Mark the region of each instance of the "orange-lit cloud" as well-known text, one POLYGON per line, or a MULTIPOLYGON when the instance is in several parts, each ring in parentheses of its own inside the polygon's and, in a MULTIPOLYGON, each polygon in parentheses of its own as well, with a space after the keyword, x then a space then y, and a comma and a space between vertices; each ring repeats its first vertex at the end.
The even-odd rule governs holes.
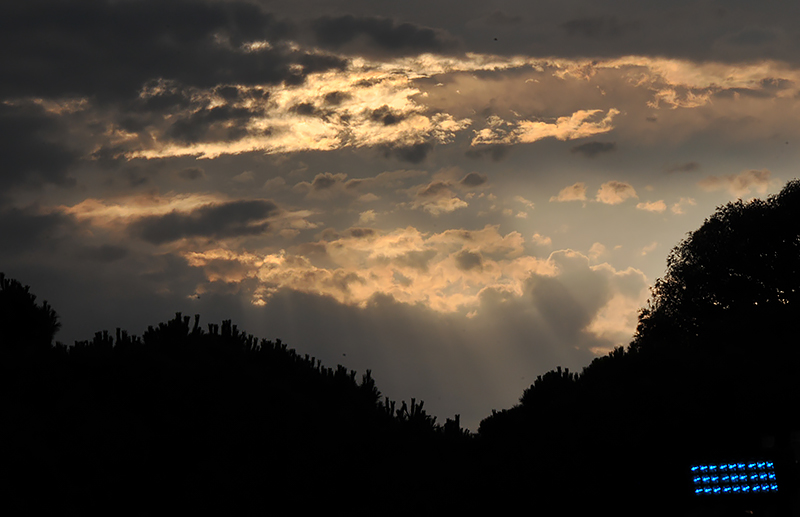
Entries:
POLYGON ((633 187, 628 183, 616 181, 610 181, 601 185, 596 197, 596 200, 602 203, 614 205, 619 204, 630 198, 634 198, 638 197, 633 187))
POLYGON ((556 201, 560 202, 575 201, 586 201, 586 187, 584 183, 578 182, 561 190, 557 196, 552 196, 550 199, 551 202, 556 201))
POLYGON ((612 124, 614 117, 620 113, 617 109, 611 108, 603 115, 601 110, 580 110, 568 116, 563 116, 552 122, 523 120, 517 123, 511 123, 494 116, 487 121, 487 128, 475 132, 475 136, 471 142, 472 146, 481 145, 530 143, 547 138, 555 138, 559 140, 570 140, 583 138, 610 131, 614 128, 612 124))
POLYGON ((764 169, 760 170, 747 170, 742 172, 737 175, 714 176, 710 176, 700 181, 698 185, 705 190, 711 191, 720 190, 726 190, 734 196, 740 197, 748 194, 754 191, 761 195, 765 194, 770 183, 771 179, 771 171, 764 169))
POLYGON ((637 204, 636 207, 637 209, 646 211, 662 213, 666 210, 666 205, 663 200, 659 200, 654 202, 642 202, 637 204))

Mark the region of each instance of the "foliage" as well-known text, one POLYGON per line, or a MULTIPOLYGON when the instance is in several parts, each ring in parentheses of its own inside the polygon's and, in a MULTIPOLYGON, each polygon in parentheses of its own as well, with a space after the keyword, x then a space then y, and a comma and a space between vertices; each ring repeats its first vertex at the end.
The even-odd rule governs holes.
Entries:
POLYGON ((6 278, 4 274, 0 272, 0 344, 5 350, 44 349, 49 348, 56 333, 61 326, 56 312, 45 301, 40 305, 36 303, 36 296, 29 292, 30 286, 24 286, 17 280, 6 278))
POLYGON ((701 347, 710 334, 719 331, 719 321, 749 320, 750 325, 758 325, 767 315, 788 318, 797 308, 800 291, 800 181, 795 180, 788 183, 780 193, 765 200, 739 201, 722 206, 697 230, 693 232, 669 253, 666 275, 655 282, 648 307, 641 312, 637 332, 631 347, 635 350, 681 342, 701 347))

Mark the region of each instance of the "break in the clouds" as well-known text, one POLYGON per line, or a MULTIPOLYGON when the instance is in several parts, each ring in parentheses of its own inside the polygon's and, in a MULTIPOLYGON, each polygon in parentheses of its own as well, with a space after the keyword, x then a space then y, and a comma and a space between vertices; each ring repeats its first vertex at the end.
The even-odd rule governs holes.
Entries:
POLYGON ((800 11, 780 4, 681 4, 646 1, 584 5, 568 0, 543 9, 515 0, 496 8, 474 1, 436 4, 412 0, 387 7, 378 2, 180 0, 175 2, 94 0, 40 1, 4 5, 0 18, 0 66, 0 253, 6 274, 28 283, 63 315, 62 340, 84 339, 100 328, 122 326, 135 333, 179 310, 212 318, 242 318, 241 327, 268 337, 280 337, 331 362, 340 361, 345 346, 350 368, 372 369, 387 395, 423 398, 442 418, 459 412, 472 428, 493 408, 510 407, 535 376, 558 365, 576 368, 630 339, 648 286, 663 273, 667 251, 725 201, 768 195, 797 174, 800 134, 794 113, 800 109, 800 46, 794 35, 800 11))

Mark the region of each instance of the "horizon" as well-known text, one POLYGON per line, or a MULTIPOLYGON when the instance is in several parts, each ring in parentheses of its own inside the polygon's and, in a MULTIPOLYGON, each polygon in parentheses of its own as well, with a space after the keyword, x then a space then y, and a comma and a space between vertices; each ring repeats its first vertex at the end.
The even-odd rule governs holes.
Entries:
POLYGON ((538 376, 559 366, 578 372, 594 359, 630 342, 654 281, 664 274, 668 252, 724 203, 773 195, 797 175, 800 69, 794 28, 799 14, 797 5, 686 4, 567 2, 543 8, 515 0, 496 4, 399 2, 391 8, 360 2, 182 2, 169 7, 150 0, 140 2, 9 5, 2 39, 12 51, 1 57, 0 116, 6 172, 0 179, 0 268, 58 311, 62 327, 55 339, 67 344, 119 327, 135 335, 177 313, 200 314, 203 325, 227 319, 258 338, 280 340, 334 368, 338 363, 362 373, 370 369, 379 389, 393 400, 422 399, 440 424, 457 413, 472 432, 491 411, 512 407, 538 376))

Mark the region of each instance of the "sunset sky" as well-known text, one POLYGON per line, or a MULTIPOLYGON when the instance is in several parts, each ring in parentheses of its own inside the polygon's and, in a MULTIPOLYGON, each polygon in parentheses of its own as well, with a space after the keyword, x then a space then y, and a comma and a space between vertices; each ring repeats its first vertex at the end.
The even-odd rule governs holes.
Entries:
POLYGON ((800 3, 771 1, 397 1, 353 0, 231 1, 83 0, 5 3, 0 12, 0 269, 54 306, 64 324, 56 339, 67 344, 119 326, 136 334, 180 311, 208 323, 228 319, 259 338, 281 338, 297 351, 362 372, 370 368, 382 392, 394 399, 420 398, 440 422, 457 413, 472 431, 491 410, 511 407, 537 376, 559 365, 576 370, 630 339, 651 284, 664 273, 668 251, 724 202, 773 194, 796 175, 800 143, 800 3))

